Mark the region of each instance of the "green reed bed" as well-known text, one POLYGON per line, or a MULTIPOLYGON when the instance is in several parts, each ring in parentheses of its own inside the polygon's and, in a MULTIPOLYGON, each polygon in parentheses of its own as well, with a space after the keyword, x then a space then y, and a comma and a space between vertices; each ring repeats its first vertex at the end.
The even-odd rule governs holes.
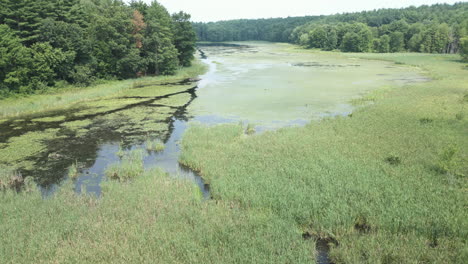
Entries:
POLYGON ((390 55, 359 55, 363 57, 392 60, 419 67, 428 72, 433 81, 375 91, 354 102, 359 106, 349 117, 329 118, 312 123, 302 128, 288 128, 247 137, 241 125, 225 125, 214 127, 193 126, 184 136, 181 162, 199 171, 210 184, 212 196, 219 201, 240 203, 242 209, 272 210, 276 217, 297 226, 314 237, 329 237, 337 241, 331 248, 331 259, 336 263, 461 263, 468 261, 468 219, 466 210, 468 163, 468 120, 459 117, 467 114, 468 71, 452 56, 409 54, 390 55))
POLYGON ((79 175, 79 173, 78 164, 76 160, 74 163, 72 163, 68 169, 68 177, 72 179, 76 179, 79 175))
POLYGON ((151 139, 147 139, 146 143, 145 141, 146 149, 149 151, 159 152, 164 150, 165 149, 165 145, 164 144, 160 139, 156 139, 152 140, 151 139))
POLYGON ((136 149, 124 153, 121 157, 121 162, 109 165, 105 170, 105 174, 107 178, 115 180, 124 181, 130 180, 135 178, 142 174, 143 174, 144 170, 143 159, 146 155, 146 152, 142 149, 136 149))
POLYGON ((0 263, 252 263, 313 263, 314 256, 310 242, 301 240, 301 231, 267 210, 242 209, 235 202, 203 202, 194 194, 196 186, 189 182, 174 180, 160 170, 145 172, 126 185, 114 180, 104 184, 101 199, 74 194, 71 186, 64 186, 59 193, 44 200, 38 192, 26 193, 0 192, 0 263))

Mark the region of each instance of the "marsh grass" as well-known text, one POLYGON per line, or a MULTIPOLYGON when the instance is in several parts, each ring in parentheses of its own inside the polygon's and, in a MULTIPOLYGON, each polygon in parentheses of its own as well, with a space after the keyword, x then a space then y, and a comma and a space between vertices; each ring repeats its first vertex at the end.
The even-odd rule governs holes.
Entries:
POLYGON ((105 169, 105 173, 106 177, 113 180, 124 181, 132 180, 140 175, 144 172, 143 158, 145 157, 145 152, 141 149, 136 149, 125 153, 122 157, 120 163, 111 164, 105 169))
POLYGON ((119 145, 119 148, 117 152, 116 151, 116 156, 117 156, 121 159, 122 159, 126 152, 125 151, 124 147, 124 143, 122 140, 119 145))
POLYGON ((23 185, 24 180, 21 174, 17 171, 16 170, 9 167, 3 166, 0 165, 0 191, 11 190, 20 190, 23 185))
POLYGON ((149 151, 159 152, 164 150, 165 149, 165 145, 160 139, 156 139, 150 140, 152 139, 147 139, 147 141, 145 143, 146 149, 149 151))
POLYGON ((79 175, 78 166, 78 164, 76 160, 68 169, 68 177, 72 179, 76 179, 79 175))
POLYGON ((66 185, 52 197, 43 200, 39 191, 16 193, 9 191, 0 194, 0 263, 188 263, 310 263, 314 261, 314 251, 310 249, 312 243, 301 238, 301 232, 287 222, 277 218, 270 211, 258 210, 240 210, 236 204, 231 202, 213 201, 200 202, 199 198, 195 197, 196 187, 190 182, 175 180, 159 169, 146 172, 127 184, 114 181, 104 183, 101 198, 74 194, 72 185, 66 185))
POLYGON ((286 128, 253 137, 244 137, 244 127, 240 125, 223 125, 212 127, 194 125, 184 134, 180 162, 199 171, 210 184, 211 196, 218 201, 237 201, 242 209, 270 210, 278 217, 310 233, 336 239, 339 245, 332 247, 331 256, 333 263, 468 263, 467 242, 466 191, 468 187, 464 171, 468 171, 468 143, 466 139, 467 121, 453 119, 460 110, 466 115, 463 98, 468 88, 467 72, 450 56, 419 54, 347 54, 347 56, 394 61, 427 73, 433 81, 386 88, 384 92, 378 90, 365 96, 371 98, 372 104, 362 103, 353 113, 352 118, 346 117, 327 118, 300 128, 286 128))
POLYGON ((398 165, 402 162, 401 161, 400 157, 399 157, 395 155, 391 155, 387 157, 386 156, 385 161, 388 163, 392 165, 398 165))
POLYGON ((446 146, 439 155, 438 161, 434 167, 435 171, 441 174, 450 174, 459 177, 465 177, 464 170, 466 167, 465 161, 458 155, 460 151, 456 145, 446 146))
POLYGON ((255 125, 249 123, 246 128, 245 133, 248 135, 256 134, 254 133, 256 132, 255 125))

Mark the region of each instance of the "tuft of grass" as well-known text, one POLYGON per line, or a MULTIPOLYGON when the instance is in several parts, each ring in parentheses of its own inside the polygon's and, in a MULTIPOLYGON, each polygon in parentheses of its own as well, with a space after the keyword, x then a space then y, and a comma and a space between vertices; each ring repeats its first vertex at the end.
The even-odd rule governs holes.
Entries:
POLYGON ((246 128, 245 132, 247 135, 251 135, 255 133, 256 132, 255 125, 249 123, 246 128))
POLYGON ((78 166, 78 164, 76 160, 68 169, 68 177, 72 179, 76 179, 79 175, 78 166))
POLYGON ((259 210, 240 210, 236 202, 212 201, 201 202, 194 194, 196 188, 191 182, 173 179, 160 170, 151 170, 144 173, 127 184, 109 180, 103 186, 101 198, 78 195, 73 192, 73 186, 66 186, 54 196, 43 200, 39 191, 18 194, 11 192, 0 193, 0 234, 0 263, 97 263, 140 263, 144 262, 173 263, 312 263, 315 259, 312 241, 303 241, 300 230, 275 216, 274 212, 259 210))
POLYGON ((427 118, 423 118, 419 119, 420 123, 423 124, 429 124, 433 122, 433 119, 427 118))
POLYGON ((452 145, 444 148, 440 154, 435 166, 434 167, 436 171, 441 174, 449 174, 454 175, 459 177, 463 177, 466 175, 463 173, 464 167, 464 160, 460 157, 459 153, 460 151, 458 147, 454 145, 452 145))
POLYGON ((156 139, 152 140, 148 138, 145 144, 148 151, 152 151, 159 152, 164 150, 165 149, 165 145, 160 139, 156 139))
POLYGON ((121 160, 125 154, 126 153, 124 148, 123 147, 124 143, 121 141, 119 145, 119 148, 117 152, 116 153, 117 157, 118 156, 121 160))
POLYGON ((24 180, 21 174, 17 171, 9 167, 4 166, 0 166, 0 191, 11 190, 19 190, 23 187, 24 180))
POLYGON ((391 155, 386 158, 385 157, 385 161, 391 165, 398 165, 402 162, 401 161, 400 157, 393 155, 391 155))
POLYGON ((120 163, 111 164, 105 169, 105 174, 109 179, 121 181, 126 181, 131 180, 144 173, 143 159, 146 153, 141 149, 136 149, 131 151, 124 154, 120 163))

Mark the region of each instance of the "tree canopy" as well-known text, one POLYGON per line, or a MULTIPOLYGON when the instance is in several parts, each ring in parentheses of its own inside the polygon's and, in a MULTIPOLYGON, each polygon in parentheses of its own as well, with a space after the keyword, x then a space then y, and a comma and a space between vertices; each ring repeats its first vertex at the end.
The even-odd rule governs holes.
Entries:
POLYGON ((88 85, 97 78, 114 78, 123 79, 146 75, 173 74, 179 66, 189 66, 192 59, 196 40, 195 33, 190 21, 190 15, 181 12, 171 16, 165 8, 156 1, 147 4, 142 1, 132 1, 128 4, 121 0, 1 0, 0 8, 0 96, 15 93, 27 93, 53 86, 58 80, 80 85, 88 85))
POLYGON ((400 52, 405 51, 435 53, 463 53, 462 39, 468 35, 468 2, 453 4, 438 4, 430 6, 411 7, 398 9, 383 9, 353 13, 348 13, 326 16, 293 17, 283 18, 248 20, 236 20, 194 24, 199 40, 206 41, 229 41, 258 40, 295 43, 307 48, 317 48, 325 50, 331 50, 338 49, 345 52, 400 52))

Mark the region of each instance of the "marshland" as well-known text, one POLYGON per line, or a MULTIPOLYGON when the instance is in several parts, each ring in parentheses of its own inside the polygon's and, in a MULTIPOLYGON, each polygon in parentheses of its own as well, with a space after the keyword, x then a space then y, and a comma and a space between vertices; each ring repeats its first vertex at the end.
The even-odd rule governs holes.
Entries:
MULTIPOLYGON (((79 25, 92 45, 87 63, 75 58, 76 67, 67 76, 65 68, 36 71, 37 79, 29 69, 27 79, 15 82, 13 76, 23 78, 18 68, 13 75, 0 63, 0 196, 0 263, 300 263, 464 263, 468 261, 467 181, 468 167, 468 69, 463 52, 433 52, 422 48, 415 53, 406 34, 401 50, 380 50, 369 42, 368 50, 346 50, 346 44, 336 45, 332 50, 314 46, 313 27, 331 29, 334 16, 319 20, 313 17, 209 23, 190 23, 186 13, 170 14, 156 0, 148 5, 141 1, 126 4, 120 1, 78 1, 81 12, 97 19, 96 25, 79 25), (263 37, 232 37, 232 28, 285 22, 298 19, 289 24, 291 37, 311 28, 306 46, 300 36, 295 43, 263 37), (118 38, 120 50, 103 47, 112 44, 90 34, 107 30, 98 23, 113 25, 117 31, 127 30, 128 43, 118 38), (55 71, 49 85, 41 76, 55 71), (173 31, 151 31, 165 25, 173 31), (152 54, 149 46, 153 45, 159 55, 152 54), (99 14, 92 9, 112 10, 99 14), (125 20, 127 29, 117 26, 125 20)), ((63 33, 57 16, 55 29, 45 20, 37 40, 47 37, 49 26, 66 39, 51 38, 37 45, 62 45, 55 51, 32 44, 36 38, 24 38, 8 20, 0 20, 2 34, 31 50, 32 61, 39 60, 38 52, 52 52, 58 61, 60 52, 72 51, 69 33, 63 33)), ((466 4, 430 6, 461 20, 457 44, 462 49, 466 4)), ((0 48, 21 54, 0 37, 0 48)), ((393 16, 389 10, 375 13, 377 17, 393 16)), ((379 34, 369 23, 370 32, 381 41, 379 34)), ((75 48, 75 56, 87 50, 75 48)))

